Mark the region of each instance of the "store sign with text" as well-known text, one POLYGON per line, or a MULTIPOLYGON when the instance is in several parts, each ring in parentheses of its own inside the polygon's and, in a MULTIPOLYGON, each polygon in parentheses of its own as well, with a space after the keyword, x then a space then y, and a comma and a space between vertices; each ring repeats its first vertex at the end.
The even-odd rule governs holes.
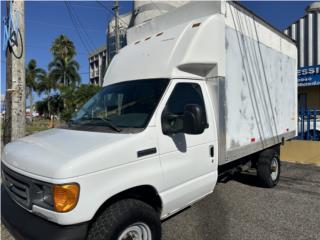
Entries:
POLYGON ((313 86, 320 85, 320 65, 316 65, 318 66, 312 66, 300 68, 298 70, 298 86, 313 86))

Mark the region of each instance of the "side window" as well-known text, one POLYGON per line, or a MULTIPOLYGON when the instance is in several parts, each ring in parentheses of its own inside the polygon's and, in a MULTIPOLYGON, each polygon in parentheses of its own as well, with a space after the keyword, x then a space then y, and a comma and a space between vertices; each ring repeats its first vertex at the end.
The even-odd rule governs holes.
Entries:
MULTIPOLYGON (((204 103, 203 95, 201 89, 201 88, 198 84, 194 83, 178 83, 175 87, 166 105, 165 110, 171 114, 176 115, 183 116, 184 110, 185 105, 190 104, 196 104, 200 106, 202 110, 203 116, 204 121, 203 124, 207 124, 205 104, 204 103)), ((183 125, 183 120, 184 119, 180 118, 175 121, 175 123, 170 124, 174 124, 176 129, 182 129, 183 125)))

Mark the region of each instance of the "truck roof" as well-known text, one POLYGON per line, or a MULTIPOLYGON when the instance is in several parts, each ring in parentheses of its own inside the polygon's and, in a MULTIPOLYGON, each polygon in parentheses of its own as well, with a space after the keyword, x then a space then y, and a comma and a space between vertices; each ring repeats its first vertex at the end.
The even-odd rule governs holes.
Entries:
POLYGON ((248 16, 252 18, 283 38, 296 45, 296 42, 291 38, 278 29, 273 26, 264 19, 249 9, 244 6, 238 1, 229 1, 221 0, 219 1, 192 1, 172 11, 162 15, 158 16, 151 20, 135 26, 128 29, 128 43, 136 41, 156 32, 157 31, 161 31, 168 28, 182 23, 188 21, 217 13, 226 14, 226 2, 230 4, 248 16))
POLYGON ((226 35, 227 29, 233 29, 237 34, 241 34, 259 45, 262 44, 278 52, 291 58, 296 59, 296 46, 292 40, 282 33, 276 30, 260 18, 253 16, 253 14, 235 2, 213 1, 207 2, 191 2, 173 11, 155 18, 151 20, 128 30, 128 45, 120 50, 119 54, 114 57, 107 71, 104 81, 104 85, 116 82, 122 81, 152 78, 193 78, 202 79, 206 77, 209 72, 215 76, 226 76, 226 52, 228 48, 228 36, 226 35))
POLYGON ((290 42, 294 44, 296 44, 296 41, 291 38, 278 29, 273 26, 260 16, 255 13, 241 4, 240 2, 236 1, 229 1, 230 5, 231 4, 240 10, 246 13, 247 15, 252 17, 257 21, 265 26, 290 42))

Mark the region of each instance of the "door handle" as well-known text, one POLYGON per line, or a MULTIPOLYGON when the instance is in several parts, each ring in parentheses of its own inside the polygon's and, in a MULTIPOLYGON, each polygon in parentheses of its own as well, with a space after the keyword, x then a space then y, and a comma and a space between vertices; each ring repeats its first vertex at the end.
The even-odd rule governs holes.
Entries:
POLYGON ((211 158, 215 157, 214 156, 214 147, 215 146, 211 145, 209 147, 209 153, 211 158))

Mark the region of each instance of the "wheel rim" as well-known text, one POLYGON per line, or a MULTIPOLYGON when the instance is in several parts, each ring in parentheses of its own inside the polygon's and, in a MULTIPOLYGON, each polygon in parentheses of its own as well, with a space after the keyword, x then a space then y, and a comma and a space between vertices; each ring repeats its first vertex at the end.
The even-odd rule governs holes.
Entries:
POLYGON ((278 160, 275 156, 272 160, 271 165, 271 178, 274 182, 278 177, 279 171, 279 165, 278 160))
POLYGON ((135 223, 127 228, 123 231, 118 239, 119 240, 152 240, 152 236, 150 228, 144 223, 135 223))

